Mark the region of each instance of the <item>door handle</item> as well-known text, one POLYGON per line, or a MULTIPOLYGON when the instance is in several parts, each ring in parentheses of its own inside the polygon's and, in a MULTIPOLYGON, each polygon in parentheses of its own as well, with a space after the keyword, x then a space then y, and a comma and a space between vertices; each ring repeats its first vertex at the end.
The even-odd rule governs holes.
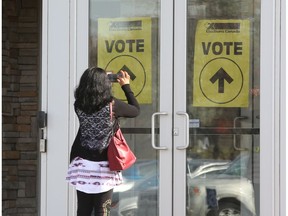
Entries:
POLYGON ((165 146, 156 146, 155 141, 155 116, 160 115, 168 115, 168 113, 166 112, 156 112, 155 114, 154 112, 151 118, 151 139, 152 147, 156 150, 164 150, 169 149, 165 146))
MULTIPOLYGON (((245 148, 239 148, 236 144, 236 136, 237 135, 233 134, 233 145, 234 149, 240 151, 244 151, 248 149, 245 148)), ((249 118, 245 116, 240 116, 235 118, 234 118, 233 122, 233 126, 234 130, 236 128, 236 124, 238 120, 245 119, 249 118)))
POLYGON ((186 121, 185 134, 186 132, 185 141, 185 145, 183 146, 178 146, 177 149, 180 150, 186 150, 184 149, 188 148, 189 144, 189 115, 185 112, 179 111, 175 114, 180 115, 181 115, 185 117, 186 121))

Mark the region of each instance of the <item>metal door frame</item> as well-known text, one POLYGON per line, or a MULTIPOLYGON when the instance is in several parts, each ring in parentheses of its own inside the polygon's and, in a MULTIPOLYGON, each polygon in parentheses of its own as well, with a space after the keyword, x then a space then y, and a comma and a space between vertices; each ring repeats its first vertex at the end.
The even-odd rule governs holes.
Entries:
POLYGON ((286 14, 285 1, 279 0, 262 0, 261 3, 261 64, 260 90, 262 97, 260 101, 260 141, 261 145, 260 156, 260 194, 260 211, 268 215, 286 215, 286 175, 286 163, 287 149, 285 144, 286 139, 285 135, 286 127, 285 123, 286 113, 284 109, 286 101, 284 91, 286 94, 286 81, 285 60, 286 56, 285 49, 286 40, 285 36, 286 20, 285 21, 286 14))

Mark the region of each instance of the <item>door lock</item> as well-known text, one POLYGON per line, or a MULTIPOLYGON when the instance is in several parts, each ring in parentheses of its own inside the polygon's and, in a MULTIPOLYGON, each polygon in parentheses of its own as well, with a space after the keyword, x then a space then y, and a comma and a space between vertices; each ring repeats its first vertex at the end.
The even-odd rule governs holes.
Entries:
POLYGON ((45 153, 47 150, 47 141, 46 130, 46 126, 45 128, 41 128, 40 131, 40 139, 39 146, 39 150, 41 153, 45 153))
POLYGON ((39 146, 39 150, 41 153, 45 153, 47 150, 47 113, 43 111, 39 111, 38 114, 38 126, 40 130, 40 137, 39 146))
POLYGON ((173 135, 175 136, 179 136, 179 128, 174 128, 173 131, 173 135))

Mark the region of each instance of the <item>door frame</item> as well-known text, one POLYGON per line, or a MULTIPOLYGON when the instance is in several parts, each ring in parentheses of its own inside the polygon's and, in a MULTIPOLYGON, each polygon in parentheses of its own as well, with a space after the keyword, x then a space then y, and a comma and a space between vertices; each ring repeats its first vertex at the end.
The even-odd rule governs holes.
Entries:
POLYGON ((40 206, 39 211, 41 216, 58 215, 75 215, 76 209, 76 192, 70 188, 65 180, 68 166, 70 149, 74 139, 78 126, 78 122, 74 113, 73 105, 71 101, 74 101, 73 92, 79 77, 79 71, 83 71, 88 65, 88 36, 84 30, 88 28, 88 17, 81 16, 86 9, 86 15, 89 7, 88 0, 82 0, 81 4, 76 0, 64 0, 60 2, 56 0, 42 0, 42 55, 41 98, 41 110, 47 113, 46 144, 46 151, 40 153, 40 206))
POLYGON ((174 102, 173 107, 174 107, 173 112, 174 129, 179 130, 179 136, 174 136, 173 157, 174 157, 173 170, 173 180, 174 184, 173 189, 173 203, 175 203, 173 210, 173 215, 186 215, 186 148, 181 148, 189 143, 189 127, 187 128, 186 104, 186 59, 187 51, 186 53, 187 29, 187 0, 183 0, 181 1, 175 1, 174 6, 174 50, 173 85, 174 92, 173 97, 174 102), (179 116, 179 112, 182 113, 179 116), (188 132, 188 138, 186 137, 188 132), (181 149, 177 149, 180 147, 181 149))
POLYGON ((167 115, 159 116, 160 127, 159 130, 159 140, 160 146, 164 146, 168 149, 158 150, 159 154, 159 192, 158 200, 159 208, 159 215, 172 216, 173 206, 173 191, 172 158, 173 151, 172 134, 172 126, 173 122, 172 118, 173 106, 173 97, 170 96, 173 95, 173 88, 170 87, 173 86, 173 64, 174 59, 173 52, 173 25, 169 25, 173 22, 173 16, 170 15, 173 14, 174 3, 173 0, 160 0, 160 47, 160 85, 159 89, 160 105, 159 111, 167 113, 167 115), (161 79, 161 77, 165 77, 165 79, 161 79))
MULTIPOLYGON (((79 72, 88 66, 88 37, 87 33, 88 17, 79 16, 80 12, 87 11, 89 0, 84 0, 79 3, 75 0, 42 0, 42 45, 41 110, 47 112, 48 121, 47 132, 47 151, 40 154, 40 216, 53 215, 71 215, 75 208, 74 204, 75 197, 69 188, 65 180, 66 171, 69 160, 69 151, 77 125, 71 106, 71 92, 77 82, 79 72)), ((283 104, 286 104, 286 86, 286 54, 285 49, 281 48, 285 45, 286 13, 285 0, 261 0, 261 84, 260 89, 261 95, 265 96, 265 100, 260 100, 260 116, 266 116, 260 120, 260 139, 261 145, 260 158, 260 177, 261 181, 260 188, 260 210, 270 215, 286 215, 286 176, 287 170, 286 161, 287 149, 285 145, 286 121, 285 123, 286 111, 283 104), (264 115, 269 112, 273 115, 264 115)), ((170 91, 168 83, 172 85, 173 79, 178 82, 186 84, 184 76, 175 76, 177 71, 186 71, 186 64, 180 64, 187 60, 180 55, 186 56, 186 29, 182 28, 186 21, 186 1, 174 3, 173 0, 166 1, 162 0, 160 25, 162 29, 160 37, 160 53, 160 74, 170 74, 166 80, 160 79, 160 97, 165 98, 165 92, 170 91), (173 45, 172 40, 179 42, 179 46, 173 45), (168 36, 162 32, 169 32, 168 36), (171 52, 166 50, 173 50, 175 55, 171 52)), ((172 206, 167 210, 160 211, 160 215, 185 215, 185 197, 184 188, 178 188, 172 185, 185 185, 185 170, 179 168, 179 164, 184 165, 186 152, 178 150, 168 142, 168 151, 160 150, 160 167, 167 167, 167 160, 171 165, 171 170, 160 169, 160 175, 164 177, 160 180, 160 206, 172 206), (172 165, 171 150, 175 152, 174 167, 172 165), (183 176, 182 180, 174 177, 175 176, 183 176), (172 182, 172 166, 174 176, 172 182), (173 202, 178 204, 172 208, 173 202)), ((174 94, 174 109, 172 101, 160 102, 160 111, 166 111, 170 114, 160 119, 160 133, 171 133, 172 120, 176 126, 184 128, 183 118, 178 117, 173 120, 171 116, 177 116, 177 111, 185 111, 185 102, 177 96, 186 94, 186 87, 174 94)), ((174 137, 176 143, 181 143, 184 136, 174 137)), ((166 141, 163 136, 160 140, 166 141)))
POLYGON ((65 175, 64 170, 67 169, 68 153, 68 134, 69 112, 68 106, 69 92, 69 81, 67 78, 69 75, 69 38, 69 9, 69 0, 60 1, 50 0, 44 0, 42 3, 42 49, 41 99, 41 110, 47 113, 46 142, 46 151, 40 154, 40 214, 44 216, 47 215, 67 215, 67 184, 65 181, 65 175), (60 80, 63 82, 56 82, 60 80), (53 87, 50 85, 54 83, 53 87), (59 33, 61 29, 61 35, 59 33))
POLYGON ((283 5, 286 1, 276 0, 273 1, 261 0, 261 43, 260 47, 261 51, 260 70, 261 70, 260 83, 260 91, 263 99, 260 102, 260 141, 261 145, 260 156, 260 211, 268 215, 286 215, 286 199, 284 193, 286 193, 286 178, 284 175, 286 167, 286 146, 280 143, 285 143, 285 121, 282 120, 285 118, 285 111, 281 105, 285 103, 285 97, 280 93, 285 91, 285 69, 284 62, 285 54, 281 47, 285 41, 284 32, 281 32, 281 29, 285 28, 285 19, 280 19, 285 13, 283 5), (271 116, 266 114, 271 112, 271 116))

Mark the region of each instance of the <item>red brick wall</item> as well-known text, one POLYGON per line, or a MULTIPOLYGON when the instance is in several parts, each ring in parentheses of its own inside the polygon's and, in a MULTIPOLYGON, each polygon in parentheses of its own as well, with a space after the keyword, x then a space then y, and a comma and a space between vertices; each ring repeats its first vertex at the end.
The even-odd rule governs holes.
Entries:
POLYGON ((40 10, 41 0, 2 0, 2 105, 2 139, 2 215, 9 216, 19 215, 24 216, 34 216, 38 215, 38 203, 39 193, 37 185, 38 183, 38 160, 39 156, 37 143, 38 141, 37 114, 39 105, 39 82, 40 60, 40 31, 41 17, 40 10))

